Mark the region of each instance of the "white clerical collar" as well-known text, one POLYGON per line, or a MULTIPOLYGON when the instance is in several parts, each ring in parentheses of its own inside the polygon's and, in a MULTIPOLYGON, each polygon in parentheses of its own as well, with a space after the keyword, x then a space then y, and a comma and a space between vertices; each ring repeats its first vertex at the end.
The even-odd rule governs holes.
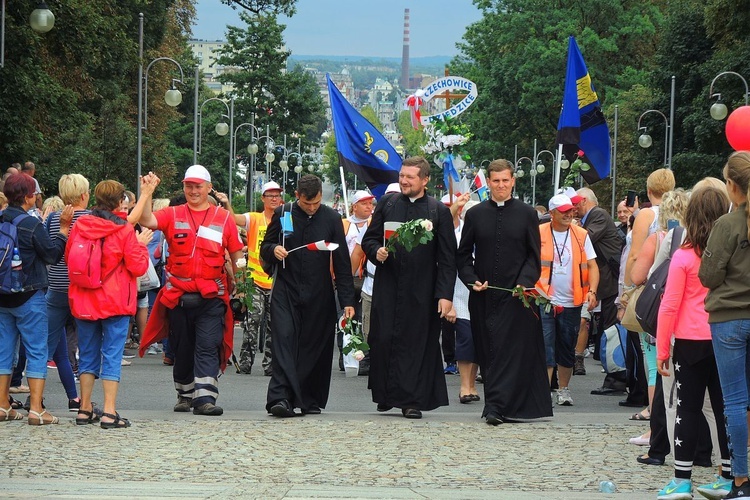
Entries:
POLYGON ((495 202, 498 207, 502 207, 505 206, 506 202, 510 200, 510 197, 508 200, 502 201, 495 201, 494 199, 491 201, 495 202))

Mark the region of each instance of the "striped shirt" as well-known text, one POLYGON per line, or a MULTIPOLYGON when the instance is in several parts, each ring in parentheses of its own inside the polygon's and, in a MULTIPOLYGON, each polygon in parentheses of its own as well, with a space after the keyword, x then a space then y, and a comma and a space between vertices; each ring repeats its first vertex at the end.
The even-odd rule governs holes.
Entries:
MULTIPOLYGON (((68 269, 64 258, 56 264, 48 266, 49 289, 67 294, 69 285, 68 269)), ((45 226, 50 236, 57 234, 60 229, 60 216, 61 212, 57 211, 50 214, 45 224, 45 226)), ((87 209, 82 210, 75 210, 71 225, 71 230, 76 220, 81 216, 92 213, 87 209)))

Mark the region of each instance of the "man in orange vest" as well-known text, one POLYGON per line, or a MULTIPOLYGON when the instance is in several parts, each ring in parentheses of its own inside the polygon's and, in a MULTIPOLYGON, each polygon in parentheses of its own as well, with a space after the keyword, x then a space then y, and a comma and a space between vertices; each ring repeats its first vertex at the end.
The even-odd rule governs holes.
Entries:
POLYGON ((577 340, 582 306, 586 305, 589 310, 593 310, 598 302, 596 291, 599 283, 599 273, 594 249, 586 230, 572 223, 576 213, 574 204, 569 197, 563 194, 552 196, 549 202, 551 222, 540 225, 541 245, 541 275, 537 284, 551 299, 552 307, 548 312, 540 308, 545 347, 548 376, 551 383, 554 368, 557 363, 559 389, 553 399, 559 405, 572 406, 573 402, 569 388, 569 384, 575 362, 575 347, 577 340))
POLYGON ((248 266, 253 282, 253 307, 250 313, 248 330, 244 331, 239 363, 240 367, 240 373, 250 374, 255 358, 261 328, 265 327, 264 354, 262 365, 265 376, 271 376, 271 330, 270 297, 272 285, 272 278, 262 270, 260 259, 260 245, 265 235, 267 227, 270 223, 274 210, 282 204, 283 200, 281 187, 275 181, 270 181, 262 185, 261 196, 263 204, 263 211, 234 215, 235 224, 247 230, 248 266))

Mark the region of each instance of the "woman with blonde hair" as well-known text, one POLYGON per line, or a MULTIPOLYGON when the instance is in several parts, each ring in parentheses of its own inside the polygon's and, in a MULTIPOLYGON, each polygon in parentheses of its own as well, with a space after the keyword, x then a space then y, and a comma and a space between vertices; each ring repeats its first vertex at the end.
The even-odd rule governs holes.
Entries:
POLYGON ((750 197, 750 151, 739 151, 731 154, 723 171, 729 197, 736 209, 718 219, 711 232, 703 254, 698 275, 701 282, 708 290, 705 303, 724 401, 724 416, 731 457, 731 468, 734 479, 726 499, 750 496, 750 482, 748 476, 747 442, 748 438, 747 410, 748 404, 748 375, 750 348, 750 244, 748 201, 750 197))

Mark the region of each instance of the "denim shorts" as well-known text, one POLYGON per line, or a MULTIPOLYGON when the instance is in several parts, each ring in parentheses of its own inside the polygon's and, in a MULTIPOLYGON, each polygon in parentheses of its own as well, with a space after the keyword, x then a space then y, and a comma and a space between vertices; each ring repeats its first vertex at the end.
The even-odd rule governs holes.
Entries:
POLYGON ((83 320, 76 318, 79 352, 79 374, 94 374, 96 378, 119 382, 121 373, 121 363, 130 320, 130 316, 121 315, 94 321, 83 320))
POLYGON ((48 336, 47 308, 44 292, 38 289, 23 305, 13 308, 6 308, 0 307, 0 375, 12 375, 14 360, 19 339, 23 344, 27 356, 26 374, 27 378, 40 379, 45 379, 47 374, 48 336))
POLYGON ((543 331, 547 367, 554 367, 556 363, 563 367, 572 368, 575 362, 575 351, 581 320, 581 306, 576 307, 564 307, 563 312, 554 316, 554 309, 548 313, 543 310, 540 311, 543 331))

